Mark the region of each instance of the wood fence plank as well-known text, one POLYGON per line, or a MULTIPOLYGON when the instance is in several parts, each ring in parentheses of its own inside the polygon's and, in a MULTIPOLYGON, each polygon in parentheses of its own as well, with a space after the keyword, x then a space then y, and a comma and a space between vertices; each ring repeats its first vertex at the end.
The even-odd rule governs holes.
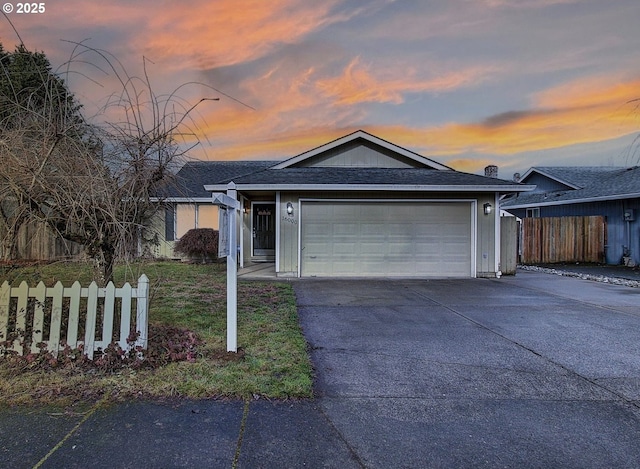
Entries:
POLYGON ((82 246, 76 243, 67 241, 58 236, 47 226, 45 222, 36 221, 32 221, 24 224, 18 231, 15 236, 17 249, 16 259, 45 260, 53 260, 63 258, 75 257, 82 254, 83 250, 82 246))
POLYGON ((148 305, 149 279, 145 274, 142 274, 138 280, 138 285, 136 290, 137 296, 136 331, 140 333, 137 342, 136 340, 136 345, 146 349, 148 341, 148 305))
POLYGON ((508 217, 500 217, 500 270, 505 275, 516 275, 517 259, 517 249, 518 227, 518 223, 515 217, 508 217))
POLYGON ((104 290, 104 294, 105 298, 104 303, 103 324, 102 333, 102 343, 104 344, 103 349, 113 341, 113 331, 115 299, 116 288, 112 282, 109 282, 104 290))
POLYGON ((47 295, 52 298, 51 315, 50 328, 48 345, 48 349, 56 356, 60 348, 60 342, 62 319, 63 313, 62 309, 64 292, 64 288, 61 282, 57 282, 54 287, 47 290, 47 295))
POLYGON ((80 284, 77 280, 69 289, 66 289, 70 300, 68 326, 66 343, 72 348, 76 348, 78 345, 78 332, 80 308, 81 291, 82 289, 80 284))
POLYGON ((128 346, 127 339, 131 331, 131 306, 132 288, 129 283, 125 283, 121 289, 121 309, 120 316, 121 320, 120 325, 120 331, 118 343, 123 350, 127 350, 128 346))
POLYGON ((46 287, 42 281, 37 286, 30 290, 30 296, 35 299, 33 320, 32 327, 31 348, 30 346, 31 353, 35 354, 39 352, 38 344, 43 341, 44 330, 44 309, 46 298, 46 287))
POLYGON ((89 359, 93 359, 95 342, 95 332, 97 317, 98 295, 98 287, 96 282, 92 282, 87 290, 87 311, 85 335, 84 345, 85 347, 85 353, 89 359))
POLYGON ((9 315, 11 295, 11 288, 8 282, 5 280, 0 288, 0 341, 6 341, 8 337, 8 331, 9 315))
POLYGON ((18 299, 16 314, 16 329, 18 333, 23 335, 22 339, 19 337, 14 340, 14 350, 18 351, 23 354, 22 341, 26 332, 26 320, 28 301, 29 288, 26 282, 22 281, 15 292, 18 299))

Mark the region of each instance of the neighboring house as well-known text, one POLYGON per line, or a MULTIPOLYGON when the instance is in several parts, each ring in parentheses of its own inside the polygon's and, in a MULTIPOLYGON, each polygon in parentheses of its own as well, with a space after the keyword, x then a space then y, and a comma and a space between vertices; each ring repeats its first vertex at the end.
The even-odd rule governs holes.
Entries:
POLYGON ((387 277, 496 277, 500 270, 500 224, 496 209, 503 194, 530 190, 534 187, 494 178, 459 172, 439 163, 362 131, 358 131, 286 160, 277 162, 255 161, 190 163, 178 174, 183 189, 167 194, 167 201, 175 204, 165 218, 167 239, 175 239, 189 227, 202 226, 202 211, 207 213, 207 224, 215 227, 217 221, 207 204, 211 192, 227 192, 229 182, 234 184, 242 207, 239 233, 240 265, 266 261, 275 262, 276 275, 284 277, 376 276, 387 277))
POLYGON ((620 264, 624 256, 633 260, 636 265, 640 263, 640 190, 640 166, 627 168, 619 167, 532 167, 521 178, 521 183, 537 185, 533 192, 515 194, 501 202, 501 208, 520 218, 535 217, 590 216, 598 215, 606 217, 607 237, 605 256, 607 264, 620 264))

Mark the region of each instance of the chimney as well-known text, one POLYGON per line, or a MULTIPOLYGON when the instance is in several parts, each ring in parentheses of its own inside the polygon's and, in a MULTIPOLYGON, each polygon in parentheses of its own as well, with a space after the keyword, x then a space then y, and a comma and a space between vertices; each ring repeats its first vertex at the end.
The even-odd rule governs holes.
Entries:
POLYGON ((484 174, 486 177, 497 178, 498 178, 498 166, 494 165, 487 165, 484 170, 484 174))

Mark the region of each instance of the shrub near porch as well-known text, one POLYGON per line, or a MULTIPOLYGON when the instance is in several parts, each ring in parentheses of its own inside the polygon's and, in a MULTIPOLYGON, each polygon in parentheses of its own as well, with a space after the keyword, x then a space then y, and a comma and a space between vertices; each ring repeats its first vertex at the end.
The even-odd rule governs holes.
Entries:
MULTIPOLYGON (((117 371, 105 370, 88 370, 70 368, 47 370, 25 366, 17 373, 0 362, 0 403, 12 405, 32 403, 67 404, 82 400, 94 400, 106 396, 113 399, 122 399, 136 396, 154 398, 173 397, 206 398, 228 397, 235 398, 263 397, 274 398, 312 397, 312 370, 307 351, 307 346, 298 324, 294 293, 290 285, 284 283, 240 282, 238 288, 238 354, 226 353, 226 282, 224 265, 196 265, 171 262, 160 262, 119 266, 116 272, 116 284, 131 281, 144 272, 151 279, 150 324, 160 329, 163 325, 189 329, 201 339, 195 361, 174 362, 148 370, 121 369, 117 371)), ((0 270, 1 277, 16 285, 24 279, 31 284, 43 280, 48 286, 59 280, 66 285, 78 279, 84 284, 91 279, 90 265, 59 263, 47 265, 0 270)), ((151 328, 150 343, 161 338, 155 337, 151 328)))

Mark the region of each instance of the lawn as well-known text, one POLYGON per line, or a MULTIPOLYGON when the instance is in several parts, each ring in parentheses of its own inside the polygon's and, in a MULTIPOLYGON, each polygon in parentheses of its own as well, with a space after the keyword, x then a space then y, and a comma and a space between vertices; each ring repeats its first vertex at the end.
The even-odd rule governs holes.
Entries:
MULTIPOLYGON (((126 281, 134 283, 143 272, 150 278, 150 325, 174 326, 192 331, 201 339, 195 360, 170 363, 151 370, 122 369, 115 372, 75 369, 42 370, 23 366, 18 372, 0 359, 0 405, 43 404, 68 405, 77 402, 137 398, 254 398, 261 397, 277 399, 312 397, 312 369, 305 340, 299 327, 294 294, 290 284, 278 282, 238 282, 238 354, 226 353, 226 269, 224 264, 195 265, 176 262, 146 262, 119 266, 114 273, 117 287, 126 281)), ((88 264, 66 263, 0 269, 0 282, 6 280, 15 285, 24 280, 32 286, 42 280, 48 287, 59 280, 67 287, 77 279, 85 286, 91 281, 92 269, 88 264)), ((159 340, 151 331, 149 341, 159 340)))

